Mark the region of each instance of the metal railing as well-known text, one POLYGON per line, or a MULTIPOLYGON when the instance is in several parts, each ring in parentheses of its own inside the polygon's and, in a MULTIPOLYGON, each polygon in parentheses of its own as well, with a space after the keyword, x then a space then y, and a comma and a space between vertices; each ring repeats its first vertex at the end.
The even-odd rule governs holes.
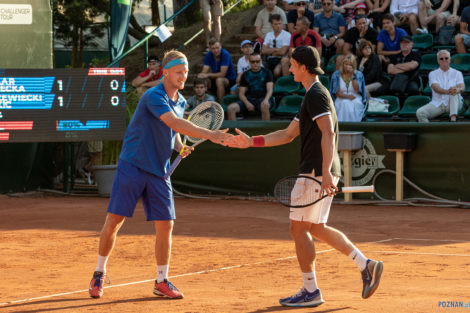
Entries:
POLYGON ((192 4, 196 1, 195 0, 191 0, 186 4, 179 10, 167 19, 160 25, 138 42, 130 48, 124 53, 114 60, 109 64, 105 67, 111 67, 113 66, 126 56, 142 45, 145 44, 145 59, 147 59, 148 47, 148 40, 153 36, 155 32, 160 26, 165 25, 172 21, 175 17, 182 13, 185 10, 192 4))

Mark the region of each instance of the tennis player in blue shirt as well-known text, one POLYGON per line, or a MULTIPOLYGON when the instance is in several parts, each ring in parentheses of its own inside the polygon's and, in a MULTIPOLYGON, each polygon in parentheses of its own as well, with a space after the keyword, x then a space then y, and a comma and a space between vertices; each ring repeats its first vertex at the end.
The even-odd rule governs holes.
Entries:
POLYGON ((155 295, 176 299, 183 299, 183 294, 172 284, 168 280, 168 272, 171 249, 171 237, 175 216, 173 193, 170 179, 163 178, 170 167, 170 160, 173 150, 182 152, 183 157, 189 155, 193 149, 183 145, 179 134, 188 135, 192 137, 208 139, 215 143, 224 145, 225 140, 232 136, 224 130, 212 131, 199 127, 182 118, 186 105, 186 101, 178 91, 183 89, 188 76, 188 64, 186 56, 180 52, 173 50, 166 53, 162 61, 164 79, 162 83, 148 90, 141 98, 126 132, 111 195, 106 220, 101 233, 97 265, 89 287, 89 295, 94 298, 100 298, 103 294, 103 284, 106 273, 106 264, 114 246, 118 230, 123 224, 126 217, 132 217, 137 201, 142 197, 147 221, 154 221, 156 236, 155 252, 157 264, 157 277, 153 291, 155 295))

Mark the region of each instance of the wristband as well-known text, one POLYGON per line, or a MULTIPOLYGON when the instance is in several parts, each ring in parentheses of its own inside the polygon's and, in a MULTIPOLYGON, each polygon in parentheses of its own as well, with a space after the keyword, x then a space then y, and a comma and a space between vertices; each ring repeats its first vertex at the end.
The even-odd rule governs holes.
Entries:
POLYGON ((252 147, 264 147, 265 145, 265 140, 264 136, 253 136, 252 139, 253 139, 253 143, 252 147))

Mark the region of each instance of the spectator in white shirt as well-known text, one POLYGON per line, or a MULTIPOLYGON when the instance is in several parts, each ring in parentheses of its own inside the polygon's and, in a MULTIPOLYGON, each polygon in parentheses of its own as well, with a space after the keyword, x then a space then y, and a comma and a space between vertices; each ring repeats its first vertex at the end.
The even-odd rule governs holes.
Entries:
POLYGON ((283 28, 285 28, 287 24, 287 20, 285 12, 280 8, 276 4, 276 0, 264 0, 265 8, 258 12, 255 22, 255 30, 257 37, 257 41, 262 45, 265 37, 267 33, 273 30, 269 21, 269 16, 275 14, 279 14, 281 17, 283 28))
POLYGON ((237 94, 242 74, 247 70, 249 70, 251 67, 249 60, 249 56, 253 53, 253 43, 249 40, 243 40, 241 43, 240 47, 241 51, 244 55, 238 59, 237 66, 237 73, 236 84, 231 87, 230 92, 232 94, 237 94))
POLYGON ((291 37, 290 33, 284 30, 284 27, 282 23, 281 16, 276 14, 271 15, 269 20, 273 29, 273 31, 266 34, 263 45, 262 50, 262 55, 266 57, 266 61, 268 68, 272 71, 275 78, 279 77, 281 74, 281 58, 287 55, 289 49, 291 37))
POLYGON ((450 67, 450 53, 446 50, 440 50, 437 54, 439 69, 432 71, 429 75, 429 84, 432 90, 432 101, 426 105, 418 109, 416 114, 419 122, 429 122, 429 120, 444 113, 449 113, 451 122, 455 122, 457 119, 457 115, 463 104, 463 100, 461 93, 465 91, 465 86, 462 73, 461 72, 450 67))
POLYGON ((418 33, 417 29, 419 25, 418 20, 418 14, 419 0, 391 0, 390 13, 396 17, 396 26, 409 25, 411 33, 414 34, 418 33))

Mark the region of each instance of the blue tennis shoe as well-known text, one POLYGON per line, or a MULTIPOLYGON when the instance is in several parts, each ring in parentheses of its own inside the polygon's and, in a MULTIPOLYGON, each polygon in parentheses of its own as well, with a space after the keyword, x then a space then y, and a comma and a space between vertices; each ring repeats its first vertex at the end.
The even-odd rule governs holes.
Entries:
POLYGON ((308 292, 305 288, 301 288, 295 295, 285 298, 279 300, 280 304, 284 306, 297 307, 315 307, 320 305, 324 303, 321 293, 320 289, 317 289, 313 292, 308 292))

